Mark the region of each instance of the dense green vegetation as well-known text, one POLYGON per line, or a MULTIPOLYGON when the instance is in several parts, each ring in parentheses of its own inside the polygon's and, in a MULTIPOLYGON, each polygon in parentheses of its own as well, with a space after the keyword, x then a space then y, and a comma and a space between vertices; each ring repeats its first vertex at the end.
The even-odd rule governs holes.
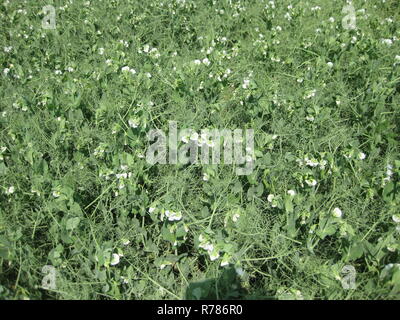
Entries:
POLYGON ((356 29, 346 28, 346 1, 290 1, 173 0, 5 1, 0 4, 0 295, 2 299, 179 299, 183 298, 294 299, 395 299, 400 297, 400 195, 399 186, 400 28, 400 6, 397 0, 354 1, 356 29), (205 129, 254 129, 255 165, 251 175, 237 176, 234 165, 150 164, 146 161, 147 132, 158 127, 168 134, 169 121, 176 121, 179 128, 205 129), (44 5, 55 6, 56 29, 43 29, 44 5), (355 269, 355 288, 346 289, 346 268, 355 269), (41 287, 50 274, 46 265, 55 271, 55 287, 41 287))

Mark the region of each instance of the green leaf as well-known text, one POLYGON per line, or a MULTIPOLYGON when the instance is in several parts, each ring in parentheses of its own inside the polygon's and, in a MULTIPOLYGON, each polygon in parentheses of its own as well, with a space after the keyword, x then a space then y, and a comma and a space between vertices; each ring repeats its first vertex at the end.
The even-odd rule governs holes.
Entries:
POLYGON ((293 212, 293 207, 292 198, 290 197, 286 197, 285 202, 284 201, 286 212, 290 213, 293 212))
POLYGON ((79 225, 80 219, 79 217, 73 217, 75 218, 71 218, 67 220, 66 225, 66 230, 72 231, 73 230, 79 225))
POLYGON ((394 190, 394 186, 393 182, 388 182, 384 188, 383 193, 383 198, 384 200, 389 202, 393 200, 394 200, 395 193, 394 190))
POLYGON ((348 256, 349 260, 355 260, 361 258, 364 253, 364 249, 362 244, 360 243, 355 243, 351 245, 348 256))
POLYGON ((169 241, 172 243, 174 243, 175 239, 175 235, 170 233, 170 232, 167 226, 163 226, 161 232, 164 240, 169 241))

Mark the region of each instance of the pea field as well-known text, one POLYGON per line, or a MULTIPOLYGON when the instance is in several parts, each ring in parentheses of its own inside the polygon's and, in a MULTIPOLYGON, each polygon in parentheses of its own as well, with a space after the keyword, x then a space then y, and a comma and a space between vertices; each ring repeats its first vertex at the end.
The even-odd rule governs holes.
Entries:
POLYGON ((0 0, 0 300, 178 300, 182 299, 295 300, 400 300, 400 1, 392 0, 321 1, 256 0, 0 0))

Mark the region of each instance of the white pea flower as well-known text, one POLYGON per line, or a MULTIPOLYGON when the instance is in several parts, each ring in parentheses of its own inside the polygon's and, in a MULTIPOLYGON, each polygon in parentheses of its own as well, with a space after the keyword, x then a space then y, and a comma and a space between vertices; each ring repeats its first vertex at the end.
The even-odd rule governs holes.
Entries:
POLYGON ((319 163, 316 159, 311 159, 311 160, 307 158, 305 158, 306 165, 312 167, 316 167, 320 164, 319 163))
POLYGON ((190 139, 190 136, 186 135, 187 136, 182 136, 181 141, 185 143, 188 143, 190 139))
POLYGON ((122 279, 123 284, 128 284, 129 283, 129 279, 125 278, 127 277, 121 276, 121 281, 122 279))
POLYGON ((236 267, 235 270, 238 276, 241 277, 245 274, 244 270, 240 267, 236 267))
POLYGON ((209 252, 210 260, 213 261, 217 260, 220 256, 219 251, 217 250, 213 250, 215 251, 209 252))
POLYGON ((169 221, 178 221, 182 219, 182 213, 180 212, 175 212, 167 210, 165 211, 165 215, 169 221))
POLYGON ((398 215, 393 215, 392 218, 395 223, 400 223, 400 214, 396 214, 398 215))
POLYGON ((388 251, 393 252, 397 251, 396 250, 396 248, 389 246, 387 246, 388 251))
POLYGON ((267 201, 271 203, 272 208, 278 207, 277 206, 277 201, 274 199, 276 198, 275 195, 271 194, 270 193, 267 197, 267 201))
POLYGON ((328 62, 327 65, 330 69, 331 68, 333 67, 333 63, 332 62, 328 62))
POLYGON ((143 48, 143 52, 148 53, 150 50, 150 46, 146 44, 143 48))
POLYGON ((133 75, 136 74, 136 70, 129 67, 129 66, 125 66, 121 68, 121 71, 124 72, 129 72, 133 75))
POLYGON ((392 39, 383 39, 381 40, 382 44, 386 44, 387 46, 391 46, 393 43, 392 39))
POLYGON ((229 261, 225 260, 222 260, 220 266, 223 267, 229 265, 229 261))
POLYGON ((6 194, 10 195, 8 194, 12 194, 16 191, 15 190, 14 186, 10 186, 6 191, 6 194))
POLYGON ((341 218, 343 214, 341 210, 342 209, 340 209, 336 207, 337 208, 334 208, 332 212, 333 216, 337 218, 341 218))
POLYGON ((388 164, 387 166, 387 170, 386 175, 388 176, 392 176, 393 174, 392 168, 393 169, 392 165, 388 164))
POLYGON ((304 97, 304 99, 308 99, 312 98, 316 96, 316 90, 315 89, 308 91, 308 92, 304 97))
POLYGON ((194 64, 199 65, 201 64, 201 61, 199 59, 195 59, 197 60, 194 60, 194 64))
POLYGON ((317 181, 314 179, 309 179, 305 180, 305 181, 308 186, 315 186, 317 185, 317 181))
POLYGON ((208 66, 208 64, 209 66, 211 62, 210 62, 208 58, 204 58, 202 61, 202 63, 208 66))
POLYGON ((110 264, 112 266, 117 265, 120 261, 120 255, 115 253, 113 255, 112 253, 112 258, 110 264))
POLYGON ((127 174, 125 173, 121 173, 123 174, 116 174, 116 178, 121 179, 122 178, 126 178, 127 176, 127 174))
POLYGON ((194 141, 198 141, 199 137, 198 133, 197 132, 193 132, 190 137, 190 140, 194 141))
POLYGON ((209 179, 209 175, 207 173, 203 173, 203 181, 208 181, 209 179))
POLYGON ((360 152, 358 156, 358 157, 360 160, 364 160, 366 158, 366 154, 362 152, 360 152))
POLYGON ((129 126, 132 128, 136 128, 138 127, 138 123, 137 121, 133 119, 129 119, 128 122, 129 126))
MULTIPOLYGON (((214 249, 214 247, 212 243, 208 242, 201 242, 199 245, 199 247, 209 252, 212 252, 214 249)), ((200 241, 200 236, 199 239, 200 241)))
POLYGON ((315 120, 314 116, 307 116, 306 119, 308 121, 313 122, 315 120))
POLYGON ((239 220, 240 216, 240 214, 239 213, 235 213, 232 217, 232 221, 235 222, 237 222, 239 220))
POLYGON ((296 194, 297 193, 293 190, 288 190, 287 193, 292 196, 295 196, 296 194))
POLYGON ((385 183, 391 180, 391 178, 393 174, 392 168, 393 169, 392 165, 388 164, 387 165, 386 177, 383 179, 385 183))
POLYGON ((149 213, 151 213, 155 211, 155 208, 154 207, 150 207, 148 210, 149 213))

